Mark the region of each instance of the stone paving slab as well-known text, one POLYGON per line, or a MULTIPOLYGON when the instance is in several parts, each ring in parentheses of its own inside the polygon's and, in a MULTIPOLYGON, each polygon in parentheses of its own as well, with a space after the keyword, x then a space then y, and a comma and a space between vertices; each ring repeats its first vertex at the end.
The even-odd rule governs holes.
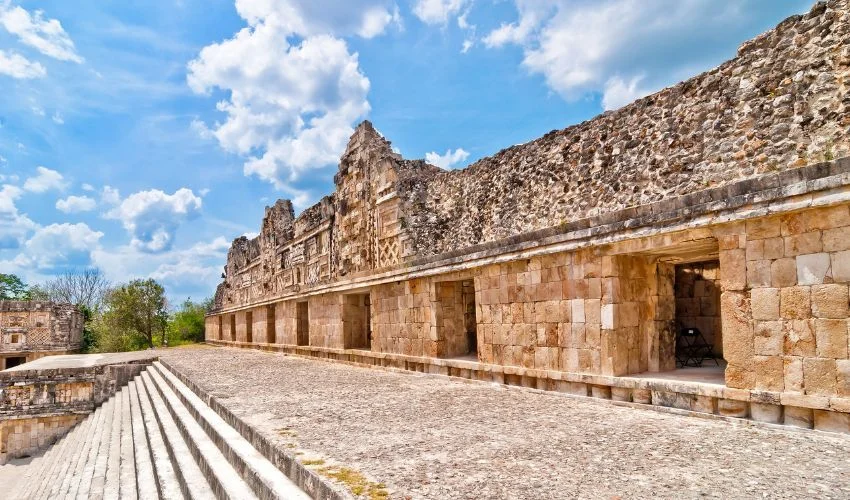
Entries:
POLYGON ((738 426, 722 420, 697 418, 615 405, 601 400, 574 398, 559 394, 455 380, 439 377, 364 368, 248 350, 220 348, 168 350, 161 356, 282 448, 299 455, 301 459, 348 467, 363 473, 373 482, 384 483, 392 498, 647 498, 764 498, 845 498, 850 496, 850 436, 758 426, 738 426))
POLYGON ((91 367, 135 362, 143 360, 152 360, 157 358, 159 353, 165 351, 161 349, 149 349, 141 351, 118 353, 77 354, 48 356, 4 370, 8 372, 36 370, 59 369, 87 368, 91 367))

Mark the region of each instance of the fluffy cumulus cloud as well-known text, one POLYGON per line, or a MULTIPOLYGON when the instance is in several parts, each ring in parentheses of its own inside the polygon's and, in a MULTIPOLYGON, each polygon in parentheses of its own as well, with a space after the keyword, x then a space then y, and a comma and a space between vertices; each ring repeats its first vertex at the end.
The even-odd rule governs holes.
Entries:
POLYGON ((359 0, 341 3, 328 0, 294 1, 236 0, 237 12, 249 24, 230 39, 203 48, 197 58, 189 63, 188 82, 193 91, 202 95, 217 90, 225 92, 229 97, 218 103, 217 108, 225 117, 223 121, 208 125, 197 120, 190 127, 203 137, 214 137, 224 149, 245 156, 244 173, 254 175, 297 197, 300 193, 291 184, 306 170, 323 167, 337 162, 356 123, 367 115, 370 108, 367 98, 370 83, 359 67, 358 54, 352 53, 342 37, 349 36, 373 37, 383 33, 392 22, 399 22, 398 10, 394 3, 380 0, 359 0))
POLYGON ((13 185, 7 184, 0 187, 0 249, 18 248, 29 234, 38 226, 24 214, 19 212, 15 202, 24 192, 22 189, 13 185))
POLYGON ((32 13, 19 6, 12 7, 9 0, 0 3, 0 24, 10 33, 18 38, 20 42, 34 48, 45 55, 59 60, 83 63, 83 58, 77 54, 74 43, 65 31, 60 22, 55 19, 45 19, 43 11, 37 10, 32 13))
MULTIPOLYGON (((459 14, 463 8, 469 4, 469 0, 416 0, 413 5, 413 13, 422 21, 427 24, 440 24, 445 25, 449 19, 459 14)), ((459 23, 462 29, 466 23, 465 15, 459 23)))
POLYGON ((25 182, 23 188, 28 191, 36 193, 43 193, 50 190, 63 190, 67 185, 62 174, 56 171, 42 166, 38 166, 36 175, 28 178, 25 182))
POLYGON ((589 93, 601 94, 605 109, 617 108, 694 72, 694 68, 713 57, 706 48, 718 45, 713 37, 747 20, 747 13, 757 12, 759 0, 743 0, 747 5, 735 5, 709 0, 650 0, 638 2, 633 0, 515 0, 519 18, 491 31, 483 40, 485 47, 496 48, 511 44, 521 45, 524 51, 523 66, 533 73, 543 75, 548 86, 568 100, 578 99, 589 93))
POLYGON ((426 162, 444 169, 448 169, 463 162, 469 157, 469 153, 461 148, 458 148, 453 151, 451 149, 447 150, 445 154, 441 155, 435 152, 426 153, 426 162))
POLYGON ((0 74, 6 75, 16 79, 27 79, 40 78, 46 76, 46 69, 39 62, 33 62, 18 54, 10 52, 8 53, 0 49, 0 74))
POLYGON ((57 200, 56 207, 59 211, 66 213, 79 213, 94 210, 97 204, 94 199, 86 196, 70 196, 64 199, 57 200))
POLYGON ((99 245, 99 241, 103 236, 102 232, 92 230, 89 226, 83 223, 72 224, 62 223, 39 227, 25 245, 24 249, 15 260, 18 267, 31 267, 47 273, 55 273, 92 265, 91 254, 99 245))
POLYGON ((194 218, 199 215, 203 200, 194 194, 192 190, 185 188, 180 188, 171 195, 156 189, 134 193, 123 200, 105 215, 109 218, 119 220, 132 237, 131 245, 140 251, 154 253, 167 251, 171 249, 176 231, 181 223, 194 218))

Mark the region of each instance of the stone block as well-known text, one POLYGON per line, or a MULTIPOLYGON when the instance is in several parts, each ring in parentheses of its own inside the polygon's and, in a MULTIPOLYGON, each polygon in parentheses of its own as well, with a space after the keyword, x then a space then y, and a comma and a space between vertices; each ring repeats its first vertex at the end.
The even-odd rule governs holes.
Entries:
POLYGON ((746 257, 747 261, 752 261, 764 259, 764 240, 755 240, 747 241, 746 246, 746 257))
POLYGON ((794 406, 784 406, 784 413, 783 424, 801 428, 811 429, 813 426, 813 410, 809 408, 798 407, 794 406))
POLYGON ((756 421, 769 423, 782 424, 782 406, 780 405, 760 403, 750 402, 750 408, 751 418, 756 421))
POLYGON ((632 389, 632 401, 636 403, 645 404, 652 404, 652 392, 648 389, 632 389))
POLYGON ((834 359, 820 358, 803 358, 804 389, 806 394, 825 395, 835 395, 837 376, 836 363, 834 359))
POLYGON ((780 237, 775 237, 764 240, 763 255, 763 259, 773 260, 782 258, 784 255, 784 239, 780 237))
POLYGON ((727 386, 732 388, 749 389, 753 388, 755 384, 755 373, 752 368, 752 364, 747 359, 747 364, 741 364, 729 363, 726 368, 725 373, 725 382, 727 386))
POLYGON ((746 223, 746 234, 748 239, 759 239, 770 238, 780 236, 781 232, 781 226, 780 219, 776 217, 771 217, 769 218, 761 218, 749 220, 746 223))
POLYGON ((716 398, 710 396, 696 395, 693 399, 691 407, 692 411, 704 413, 712 414, 716 413, 716 398))
POLYGON ((816 351, 818 357, 841 359, 847 358, 848 352, 848 341, 847 320, 843 319, 815 319, 816 351))
POLYGON ((632 390, 628 388, 615 387, 611 387, 611 399, 615 401, 630 402, 632 390))
POLYGON ((819 318, 847 318, 850 311, 848 309, 848 286, 845 284, 814 285, 811 290, 811 304, 813 316, 819 318))
POLYGON ((782 321, 761 321, 756 323, 755 328, 755 354, 766 356, 781 356, 784 351, 784 333, 782 321))
POLYGON ((771 277, 771 270, 772 262, 769 260, 753 260, 748 262, 747 269, 747 283, 751 288, 766 287, 770 287, 772 282, 771 277))
POLYGON ((814 424, 814 428, 821 431, 845 433, 850 433, 850 414, 826 410, 813 410, 814 424))
POLYGON ((780 318, 780 289, 774 288, 759 288, 751 290, 751 298, 752 318, 758 320, 775 320, 780 318))
POLYGON ((823 250, 827 252, 833 252, 850 250, 850 227, 842 227, 838 228, 830 229, 824 231, 822 236, 823 246, 823 250))
POLYGON ((719 252, 720 260, 721 289, 729 291, 738 290, 744 290, 746 286, 747 272, 745 249, 735 249, 733 250, 724 250, 719 252))
POLYGON ((789 257, 822 252, 821 234, 819 230, 811 232, 785 237, 785 256, 789 257))
POLYGON ((850 251, 843 251, 831 254, 831 264, 833 281, 837 283, 846 283, 850 282, 850 251))
POLYGON ((571 301, 571 316, 572 322, 577 323, 585 323, 585 300, 581 299, 575 299, 571 301))
POLYGON ((749 404, 744 401, 729 399, 722 399, 722 398, 717 401, 718 413, 723 416, 741 418, 747 418, 749 411, 749 404))
POLYGON ((743 292, 731 291, 724 291, 721 295, 722 327, 723 335, 723 347, 724 357, 731 363, 747 364, 754 353, 754 340, 753 327, 750 320, 750 310, 749 303, 743 292))
POLYGON ((793 286, 797 284, 797 263, 795 258, 782 258, 774 261, 771 265, 771 286, 780 288, 793 286))
POLYGON ((592 385, 591 388, 591 396, 596 398, 605 399, 611 399, 611 386, 602 386, 592 385))
POLYGON ((584 309, 585 317, 585 322, 589 324, 593 324, 597 325, 601 323, 601 299, 589 299, 585 301, 584 309))
POLYGON ((850 360, 843 359, 841 360, 836 360, 836 372, 837 377, 836 382, 836 395, 847 398, 850 397, 850 360))
POLYGON ((798 286, 780 289, 780 314, 783 319, 807 319, 811 317, 810 293, 810 287, 798 286))
POLYGON ((786 355, 799 356, 816 356, 815 329, 813 320, 794 320, 785 323, 785 343, 784 350, 786 355))
POLYGON ((603 304, 601 307, 601 328, 604 329, 613 330, 615 327, 615 318, 617 305, 613 304, 603 304))
POLYGON ((786 356, 783 360, 784 372, 784 380, 785 386, 784 390, 787 392, 803 392, 803 358, 786 356))
POLYGON ((829 253, 815 253, 813 254, 800 255, 796 257, 797 271, 797 283, 800 285, 811 285, 824 283, 829 273, 831 262, 829 253))
POLYGON ((754 388, 757 390, 772 391, 780 392, 784 390, 784 364, 782 358, 778 356, 753 356, 753 370, 755 374, 755 384, 754 388))

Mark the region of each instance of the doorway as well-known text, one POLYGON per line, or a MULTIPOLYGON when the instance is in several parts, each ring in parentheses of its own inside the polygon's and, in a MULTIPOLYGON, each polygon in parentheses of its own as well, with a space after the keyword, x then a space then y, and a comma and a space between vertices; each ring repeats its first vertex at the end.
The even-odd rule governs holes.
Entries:
POLYGON ((444 357, 466 357, 477 360, 477 325, 474 280, 463 280, 461 281, 436 282, 437 310, 436 318, 437 322, 438 338, 445 343, 444 357))
POLYGON ((246 311, 246 343, 253 343, 253 311, 246 311))
POLYGON ((371 349, 372 329, 371 331, 370 296, 367 292, 363 294, 351 294, 343 296, 343 324, 344 348, 349 349, 371 349))
POLYGON ((26 363, 26 357, 6 357, 5 360, 5 369, 13 368, 22 364, 26 363))
POLYGON ((309 345, 309 309, 308 302, 304 301, 296 303, 296 345, 301 346, 305 346, 309 345))
POLYGON ((267 335, 266 342, 274 344, 277 343, 276 326, 276 308, 275 304, 269 304, 266 309, 266 327, 267 335))

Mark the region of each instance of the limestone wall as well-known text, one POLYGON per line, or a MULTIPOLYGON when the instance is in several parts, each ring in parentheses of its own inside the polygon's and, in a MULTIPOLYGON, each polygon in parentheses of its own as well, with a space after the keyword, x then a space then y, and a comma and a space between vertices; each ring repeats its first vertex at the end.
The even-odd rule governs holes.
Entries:
POLYGON ((848 287, 850 283, 850 206, 842 206, 772 217, 724 229, 721 241, 721 272, 724 354, 729 363, 726 380, 728 386, 821 395, 850 395, 850 362, 848 358, 848 287))

